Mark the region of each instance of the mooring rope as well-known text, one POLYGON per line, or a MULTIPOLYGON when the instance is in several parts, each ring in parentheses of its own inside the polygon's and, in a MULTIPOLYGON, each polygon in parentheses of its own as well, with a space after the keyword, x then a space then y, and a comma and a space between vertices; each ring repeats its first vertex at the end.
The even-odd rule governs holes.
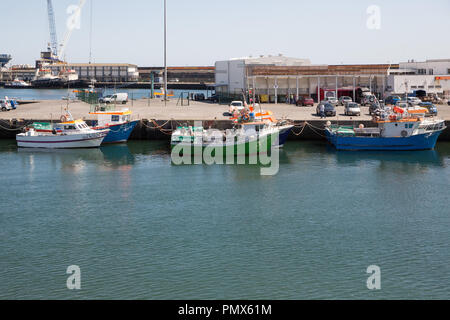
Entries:
POLYGON ((167 121, 163 126, 159 126, 154 120, 151 120, 155 126, 156 127, 152 127, 148 125, 142 120, 141 119, 141 123, 143 126, 153 130, 158 130, 162 133, 166 135, 171 135, 173 131, 173 129, 167 129, 161 128, 166 125, 172 120, 167 121))
POLYGON ((304 131, 308 124, 307 122, 304 122, 302 126, 299 126, 295 125, 294 128, 301 128, 301 131, 298 133, 294 132, 294 130, 292 130, 292 132, 295 136, 299 136, 303 134, 304 131))
MULTIPOLYGON (((0 124, 0 128, 6 131, 17 132, 17 131, 21 131, 29 125, 30 123, 27 124, 19 128, 14 129, 10 128, 7 128, 1 125, 0 124)), ((1 120, 2 122, 3 124, 3 120, 1 120)))
POLYGON ((311 130, 318 135, 324 138, 326 138, 326 136, 316 131, 316 129, 318 130, 322 130, 325 131, 325 129, 320 129, 313 126, 308 123, 307 123, 311 130))

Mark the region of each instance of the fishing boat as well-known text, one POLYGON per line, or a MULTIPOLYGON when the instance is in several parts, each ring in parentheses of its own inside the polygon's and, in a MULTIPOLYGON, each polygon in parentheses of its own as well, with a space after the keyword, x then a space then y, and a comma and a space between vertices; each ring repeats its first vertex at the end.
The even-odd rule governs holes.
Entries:
POLYGON ((220 130, 206 129, 202 127, 179 127, 172 133, 171 143, 172 151, 176 146, 183 150, 188 150, 193 156, 199 152, 203 153, 206 148, 213 150, 212 154, 219 150, 224 156, 229 154, 238 155, 250 155, 270 152, 272 146, 278 147, 280 143, 280 137, 286 132, 291 130, 293 126, 283 122, 274 123, 257 121, 259 122, 249 122, 236 124, 234 128, 221 131, 220 130))
POLYGON ((274 125, 280 127, 284 127, 279 131, 278 146, 280 148, 284 146, 292 130, 293 126, 286 125, 288 121, 280 121, 275 118, 272 111, 265 111, 261 109, 259 104, 251 104, 250 106, 244 101, 244 108, 240 109, 238 108, 234 108, 230 111, 233 116, 229 119, 232 120, 237 124, 242 124, 244 125, 248 122, 262 122, 268 124, 274 125), (259 112, 254 111, 257 108, 259 108, 259 112))
POLYGON ((350 126, 342 126, 327 124, 325 131, 327 139, 339 150, 429 150, 434 148, 440 135, 446 128, 445 121, 433 118, 427 120, 425 117, 427 110, 422 108, 405 108, 394 107, 393 110, 389 109, 383 110, 378 114, 373 117, 373 123, 377 126, 365 128, 363 124, 357 128, 350 126))
POLYGON ((99 106, 94 106, 91 110, 90 115, 96 115, 98 120, 96 125, 92 128, 95 130, 100 130, 108 129, 110 130, 108 134, 103 141, 104 144, 121 143, 127 142, 131 134, 139 121, 131 121, 131 116, 132 112, 128 109, 115 110, 115 106, 99 106))
POLYGON ((44 123, 36 123, 26 128, 25 132, 17 135, 16 139, 18 147, 25 148, 63 149, 86 148, 92 148, 99 147, 109 131, 109 129, 101 130, 95 130, 91 128, 82 120, 72 120, 56 124, 44 123))
POLYGON ((5 88, 27 88, 31 87, 31 84, 22 80, 20 80, 16 78, 11 82, 5 84, 5 88))

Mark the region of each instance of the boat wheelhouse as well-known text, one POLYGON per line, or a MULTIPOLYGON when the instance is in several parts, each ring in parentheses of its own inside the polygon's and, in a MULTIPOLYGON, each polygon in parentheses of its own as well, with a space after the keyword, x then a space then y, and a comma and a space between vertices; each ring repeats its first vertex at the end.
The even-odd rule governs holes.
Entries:
POLYGON ((115 106, 111 105, 99 105, 92 107, 90 115, 96 115, 98 120, 93 129, 96 130, 100 130, 109 129, 110 131, 102 143, 122 143, 127 142, 131 134, 139 121, 132 121, 131 118, 132 112, 128 109, 115 110, 115 106))

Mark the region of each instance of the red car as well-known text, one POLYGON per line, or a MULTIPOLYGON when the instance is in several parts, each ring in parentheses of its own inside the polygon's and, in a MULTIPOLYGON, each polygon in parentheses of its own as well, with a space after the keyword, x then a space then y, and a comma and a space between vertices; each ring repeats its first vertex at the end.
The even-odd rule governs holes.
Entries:
POLYGON ((299 98, 296 103, 297 106, 314 106, 314 100, 312 98, 308 97, 299 97, 299 98))

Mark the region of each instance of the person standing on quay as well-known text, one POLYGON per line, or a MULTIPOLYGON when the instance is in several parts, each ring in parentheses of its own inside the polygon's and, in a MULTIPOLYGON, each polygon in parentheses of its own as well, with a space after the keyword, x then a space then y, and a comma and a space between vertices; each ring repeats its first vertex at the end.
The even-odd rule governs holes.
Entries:
POLYGON ((325 109, 324 104, 321 104, 320 107, 320 115, 321 119, 326 118, 325 113, 325 109))

